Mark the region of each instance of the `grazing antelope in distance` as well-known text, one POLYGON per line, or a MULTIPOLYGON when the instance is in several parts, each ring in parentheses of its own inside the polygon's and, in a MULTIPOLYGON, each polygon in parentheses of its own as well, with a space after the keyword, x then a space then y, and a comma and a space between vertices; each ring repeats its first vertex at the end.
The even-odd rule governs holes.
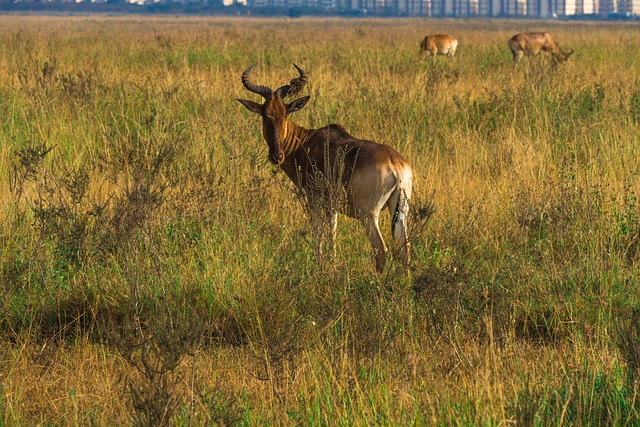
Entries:
MULTIPOLYGON (((264 104, 242 99, 236 99, 250 111, 262 117, 263 136, 269 148, 269 160, 282 169, 304 195, 311 206, 319 206, 325 219, 330 221, 330 235, 332 247, 335 252, 335 243, 338 211, 360 220, 366 230, 375 254, 377 272, 381 273, 384 268, 387 250, 379 228, 379 214, 387 206, 392 214, 392 233, 401 250, 403 260, 408 266, 409 256, 409 243, 407 239, 407 219, 412 188, 412 169, 408 162, 392 147, 352 136, 341 125, 333 124, 317 129, 306 129, 293 122, 289 115, 305 107, 311 96, 306 96, 285 104, 285 96, 297 94, 307 82, 308 75, 294 63, 300 77, 293 79, 289 85, 281 86, 275 91, 268 87, 252 83, 248 75, 254 66, 249 67, 242 73, 242 83, 247 90, 265 98, 264 104), (338 206, 327 205, 325 200, 333 190, 330 181, 334 181, 346 200, 338 206)), ((318 251, 321 255, 322 235, 318 243, 318 251)))
POLYGON ((508 45, 513 55, 513 60, 515 64, 524 56, 534 56, 539 54, 543 51, 547 52, 551 52, 556 62, 562 62, 567 60, 574 51, 570 48, 565 52, 561 50, 550 33, 546 32, 529 32, 527 33, 520 33, 515 35, 508 41, 508 45))
POLYGON ((446 34, 439 34, 435 35, 428 35, 421 41, 420 49, 421 59, 428 55, 433 57, 435 59, 437 55, 445 55, 451 58, 455 55, 458 43, 458 39, 446 34))

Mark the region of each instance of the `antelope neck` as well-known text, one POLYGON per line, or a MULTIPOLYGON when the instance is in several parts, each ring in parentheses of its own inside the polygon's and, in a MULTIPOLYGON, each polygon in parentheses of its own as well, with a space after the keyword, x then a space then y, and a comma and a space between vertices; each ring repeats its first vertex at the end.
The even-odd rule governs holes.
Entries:
POLYGON ((282 128, 281 137, 281 146, 284 153, 284 160, 280 166, 293 180, 296 173, 295 159, 297 151, 301 148, 302 144, 307 140, 309 136, 314 130, 304 128, 298 125, 291 120, 287 120, 282 128))
POLYGON ((291 155, 297 151, 297 150, 307 138, 307 137, 313 131, 302 127, 290 120, 288 120, 283 127, 281 134, 281 143, 285 158, 285 163, 291 155))

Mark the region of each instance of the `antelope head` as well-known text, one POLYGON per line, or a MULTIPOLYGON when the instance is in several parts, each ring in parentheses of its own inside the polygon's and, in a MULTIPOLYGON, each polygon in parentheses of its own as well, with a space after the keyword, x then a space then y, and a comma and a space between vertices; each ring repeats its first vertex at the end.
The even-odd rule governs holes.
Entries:
POLYGON ((265 100, 264 104, 242 99, 235 98, 250 111, 262 117, 263 136, 269 148, 269 160, 275 165, 281 165, 285 158, 281 140, 287 135, 287 128, 289 124, 289 115, 303 108, 309 100, 310 96, 299 98, 289 103, 284 102, 285 96, 297 94, 307 82, 307 74, 297 65, 293 64, 301 76, 292 80, 289 85, 280 86, 275 92, 269 87, 252 83, 249 78, 249 74, 252 69, 253 65, 246 69, 242 75, 242 83, 247 90, 262 96, 265 100))
POLYGON ((565 51, 565 56, 567 60, 574 52, 575 51, 571 48, 568 48, 566 52, 565 51))
POLYGON ((560 50, 555 56, 555 57, 558 62, 562 62, 567 61, 574 51, 572 48, 568 48, 566 51, 560 50))

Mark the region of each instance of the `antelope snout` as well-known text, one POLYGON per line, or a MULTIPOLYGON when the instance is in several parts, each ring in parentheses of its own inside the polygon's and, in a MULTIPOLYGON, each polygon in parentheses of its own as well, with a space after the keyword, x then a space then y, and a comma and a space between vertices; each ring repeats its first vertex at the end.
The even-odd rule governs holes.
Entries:
POLYGON ((277 150, 269 153, 269 160, 275 165, 279 165, 283 162, 284 158, 284 154, 281 150, 277 150))

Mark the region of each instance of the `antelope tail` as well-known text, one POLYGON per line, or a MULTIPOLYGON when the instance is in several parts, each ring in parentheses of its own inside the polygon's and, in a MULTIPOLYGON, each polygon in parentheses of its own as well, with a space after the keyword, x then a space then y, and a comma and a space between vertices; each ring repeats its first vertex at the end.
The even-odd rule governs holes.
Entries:
POLYGON ((399 188, 399 198, 392 219, 392 233, 396 242, 402 246, 406 246, 407 242, 407 219, 409 208, 409 199, 404 188, 399 188))

